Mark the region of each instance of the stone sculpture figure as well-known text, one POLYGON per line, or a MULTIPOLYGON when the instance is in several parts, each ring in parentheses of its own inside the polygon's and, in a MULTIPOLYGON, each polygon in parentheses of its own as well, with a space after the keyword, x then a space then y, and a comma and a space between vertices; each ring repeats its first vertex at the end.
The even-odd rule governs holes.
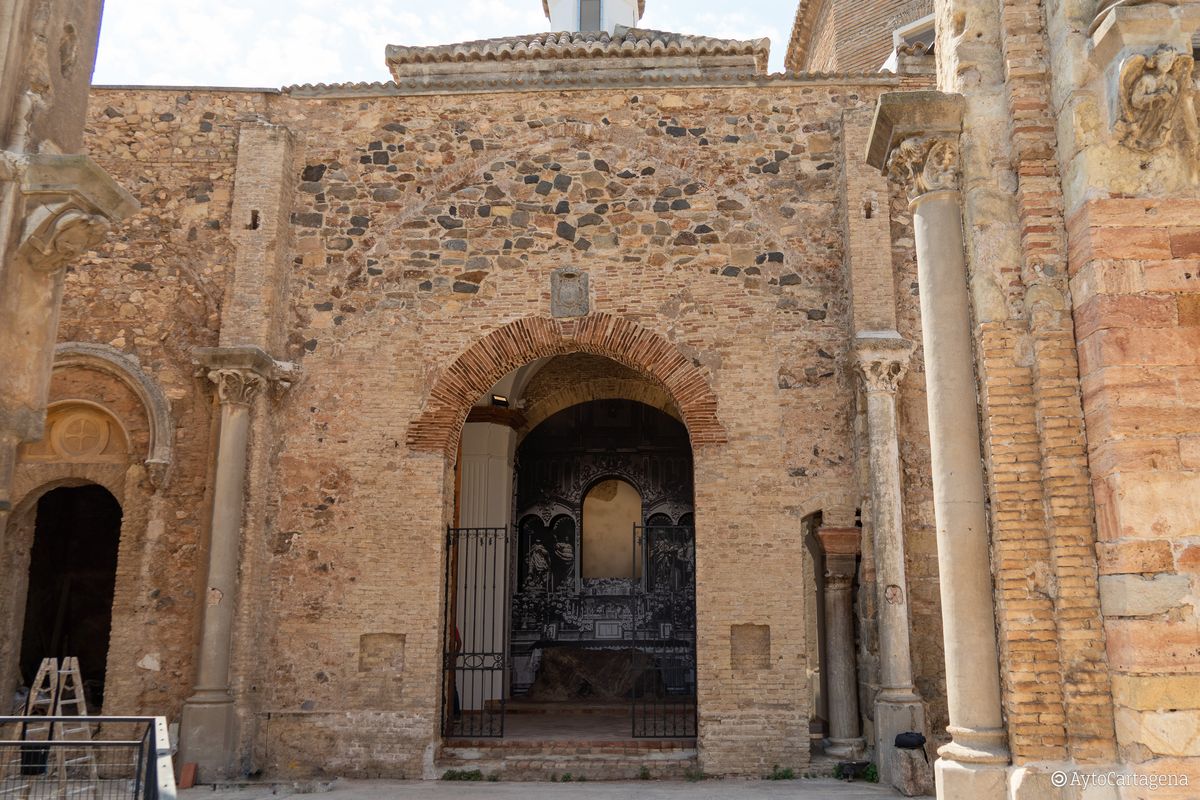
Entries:
MULTIPOLYGON (((1121 116, 1116 130, 1123 144, 1139 151, 1152 152, 1166 144, 1172 131, 1174 120, 1181 106, 1191 107, 1193 57, 1189 54, 1183 54, 1170 47, 1163 47, 1150 55, 1136 54, 1128 57, 1121 66, 1119 92, 1121 116)), ((1195 124, 1184 124, 1190 136, 1194 136, 1195 124)))

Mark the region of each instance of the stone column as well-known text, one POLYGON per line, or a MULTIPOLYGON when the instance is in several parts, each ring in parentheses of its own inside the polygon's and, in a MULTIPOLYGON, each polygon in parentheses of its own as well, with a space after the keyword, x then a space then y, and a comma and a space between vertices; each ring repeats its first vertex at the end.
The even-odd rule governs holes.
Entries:
POLYGON ((938 798, 1004 798, 1008 753, 1001 709, 999 667, 976 393, 959 182, 958 142, 962 110, 962 98, 933 92, 884 95, 880 100, 868 160, 908 187, 914 219, 920 292, 945 651, 950 743, 942 747, 936 767, 938 798))
POLYGON ((892 783, 898 774, 894 741, 897 734, 908 731, 925 732, 924 706, 914 686, 911 660, 903 520, 902 492, 895 399, 899 382, 906 373, 912 345, 894 331, 861 333, 856 340, 857 365, 866 397, 870 471, 869 481, 876 575, 881 687, 875 699, 874 715, 881 782, 892 783))
POLYGON ((201 360, 211 367, 206 375, 216 386, 220 409, 220 425, 212 493, 211 526, 203 614, 193 694, 184 703, 180 734, 180 763, 197 763, 198 775, 207 781, 232 775, 235 737, 234 700, 230 690, 230 667, 245 495, 245 480, 252 410, 256 400, 269 382, 279 379, 280 366, 258 348, 211 348, 200 351, 201 360))
POLYGON ((825 558, 825 616, 828 696, 827 701, 830 724, 829 743, 825 750, 828 755, 845 760, 858 760, 865 750, 865 741, 860 734, 852 591, 859 550, 860 529, 823 527, 816 532, 825 558))

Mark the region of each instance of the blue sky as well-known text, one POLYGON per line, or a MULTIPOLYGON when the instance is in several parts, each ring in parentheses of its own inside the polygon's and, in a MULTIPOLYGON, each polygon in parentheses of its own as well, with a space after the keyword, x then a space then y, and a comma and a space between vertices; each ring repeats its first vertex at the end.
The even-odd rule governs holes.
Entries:
MULTIPOLYGON (((385 44, 428 45, 543 31, 550 27, 538 0, 301 0, 106 0, 94 84, 133 84, 277 87, 295 83, 389 80, 383 59, 385 44)), ((643 27, 728 38, 771 38, 771 71, 780 71, 797 0, 744 0, 734 3, 705 0, 647 0, 643 27)))

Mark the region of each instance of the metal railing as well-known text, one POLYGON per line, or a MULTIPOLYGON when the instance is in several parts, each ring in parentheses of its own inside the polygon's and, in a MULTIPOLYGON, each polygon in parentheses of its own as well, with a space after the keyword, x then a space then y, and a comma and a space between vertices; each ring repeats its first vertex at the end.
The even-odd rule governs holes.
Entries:
POLYGON ((176 790, 167 725, 164 717, 88 717, 0 716, 0 800, 76 799, 81 800, 176 800, 176 790))

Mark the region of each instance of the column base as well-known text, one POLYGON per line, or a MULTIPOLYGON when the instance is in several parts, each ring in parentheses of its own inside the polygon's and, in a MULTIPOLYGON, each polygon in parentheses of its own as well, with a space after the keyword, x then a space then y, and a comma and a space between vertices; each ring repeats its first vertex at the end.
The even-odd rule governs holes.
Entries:
POLYGON ((924 709, 920 698, 914 694, 900 695, 889 694, 885 689, 876 700, 874 710, 880 782, 904 791, 904 787, 896 785, 897 781, 903 779, 906 784, 911 782, 910 770, 901 766, 900 761, 902 755, 894 745, 897 734, 910 731, 925 733, 924 709))
POLYGON ((823 752, 828 756, 842 760, 849 761, 861 760, 866 750, 865 738, 859 737, 842 739, 838 738, 828 738, 823 752))
POLYGON ((940 757, 933 766, 936 780, 936 796, 938 800, 1007 800, 1008 766, 1004 764, 988 763, 964 763, 940 757))
POLYGON ((938 749, 938 753, 942 758, 964 763, 991 764, 1002 764, 1007 765, 1010 761, 1006 734, 1003 728, 988 728, 972 729, 950 726, 946 729, 951 735, 952 741, 938 749))
POLYGON ((193 763, 197 765, 197 781, 209 782, 233 777, 233 750, 235 717, 233 700, 226 693, 218 699, 208 699, 199 692, 183 704, 180 726, 179 764, 193 763))

